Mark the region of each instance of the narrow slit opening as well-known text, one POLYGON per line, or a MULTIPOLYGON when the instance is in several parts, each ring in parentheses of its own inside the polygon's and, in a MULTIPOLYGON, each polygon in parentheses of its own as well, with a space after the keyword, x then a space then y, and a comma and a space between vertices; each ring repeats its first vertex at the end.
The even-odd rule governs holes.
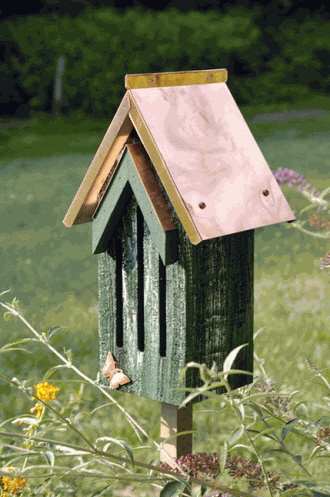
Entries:
POLYGON ((159 257, 159 352, 161 357, 166 357, 166 297, 166 267, 162 261, 159 257))
POLYGON ((115 242, 115 249, 116 271, 116 343, 117 347, 123 347, 123 290, 122 267, 123 260, 122 251, 122 245, 121 241, 118 237, 115 242))
POLYGON ((144 234, 144 219, 141 211, 138 206, 137 211, 137 267, 138 273, 137 304, 137 342, 139 351, 144 351, 145 345, 144 317, 144 252, 143 248, 144 234))

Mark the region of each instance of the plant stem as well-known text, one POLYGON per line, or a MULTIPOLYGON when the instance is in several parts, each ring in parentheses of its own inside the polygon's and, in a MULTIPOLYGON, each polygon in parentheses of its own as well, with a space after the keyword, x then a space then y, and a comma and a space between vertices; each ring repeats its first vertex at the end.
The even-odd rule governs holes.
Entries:
MULTIPOLYGON (((150 436, 143 428, 126 410, 121 404, 100 385, 90 378, 73 364, 52 346, 44 335, 40 334, 25 318, 16 308, 0 301, 0 305, 14 316, 19 318, 21 321, 39 341, 47 347, 67 368, 72 370, 87 383, 95 387, 107 398, 112 401, 115 406, 124 414, 130 423, 138 437, 139 441, 143 441, 142 440, 139 434, 140 433, 147 439, 156 446, 157 449, 162 452, 168 457, 170 457, 164 448, 155 441, 150 436)), ((177 469, 184 474, 183 470, 177 464, 177 469)))
MULTIPOLYGON (((183 481, 188 484, 193 483, 200 485, 204 485, 211 489, 220 490, 221 492, 228 493, 233 496, 240 497, 258 497, 249 492, 249 493, 225 486, 216 481, 201 480, 196 478, 191 478, 188 476, 182 476, 170 470, 165 470, 159 466, 150 464, 134 460, 134 466, 142 469, 146 469, 157 472, 165 476, 169 476, 179 481, 183 481)), ((85 449, 75 445, 42 437, 31 437, 31 439, 40 442, 70 448, 74 450, 88 454, 96 455, 100 457, 107 458, 123 464, 131 465, 131 461, 127 458, 115 455, 96 449, 95 451, 87 448, 85 449)), ((11 432, 6 432, 0 431, 0 436, 10 438, 26 439, 28 437, 23 434, 11 432)))

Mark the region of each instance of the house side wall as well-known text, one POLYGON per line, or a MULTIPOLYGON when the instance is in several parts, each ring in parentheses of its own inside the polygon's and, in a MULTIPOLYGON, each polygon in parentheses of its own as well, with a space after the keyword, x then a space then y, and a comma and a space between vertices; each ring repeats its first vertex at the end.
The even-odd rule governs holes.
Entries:
MULTIPOLYGON (((200 363, 206 363, 210 368, 214 361, 221 371, 224 360, 230 351, 239 345, 247 343, 247 347, 240 351, 234 366, 238 369, 253 371, 253 272, 254 250, 254 231, 251 230, 203 242, 194 247, 182 233, 180 244, 183 248, 186 283, 187 329, 187 350, 186 361, 196 361, 200 363)), ((232 379, 232 386, 238 387, 251 381, 251 377, 244 375, 240 376, 234 375, 232 379)), ((189 383, 196 385, 198 378, 191 373, 189 379, 189 383)))
MULTIPOLYGON (((240 352, 235 367, 244 370, 253 371, 253 230, 204 242, 197 246, 191 244, 179 224, 179 256, 177 262, 162 269, 167 279, 160 292, 160 267, 159 254, 145 222, 143 222, 142 246, 137 224, 139 210, 133 197, 128 204, 122 219, 119 224, 109 251, 99 255, 100 333, 100 370, 103 366, 108 350, 114 354, 120 366, 133 382, 129 385, 123 386, 122 390, 178 406, 186 395, 176 390, 179 385, 179 372, 187 362, 194 361, 211 365, 214 361, 221 370, 226 355, 235 347, 245 343, 250 345, 240 352), (116 250, 121 250, 122 261, 121 282, 122 301, 118 297, 118 267, 116 271, 116 250), (116 320, 122 307, 123 346, 118 346, 116 336, 116 320), (144 332, 144 350, 139 350, 138 337, 142 325, 144 332), (166 346, 161 355, 161 335, 165 321, 166 346), (166 292, 166 304, 161 306, 160 295, 163 299, 166 292)), ((191 369, 186 379, 188 386, 199 385, 199 377, 191 369)), ((235 376, 232 385, 240 386, 250 381, 248 376, 235 376)))

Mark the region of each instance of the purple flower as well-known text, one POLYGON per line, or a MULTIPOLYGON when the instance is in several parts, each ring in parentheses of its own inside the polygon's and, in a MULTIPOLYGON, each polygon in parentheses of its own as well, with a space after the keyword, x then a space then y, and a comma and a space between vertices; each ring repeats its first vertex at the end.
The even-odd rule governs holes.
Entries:
POLYGON ((313 185, 310 184, 303 175, 292 169, 282 167, 273 172, 273 173, 279 185, 287 185, 293 187, 302 192, 306 192, 316 197, 319 196, 319 192, 315 189, 313 185))
MULTIPOLYGON (((219 457, 217 453, 195 453, 182 456, 176 460, 177 465, 194 478, 203 478, 207 477, 213 479, 219 476, 219 457)), ((241 456, 228 456, 226 463, 226 468, 230 475, 235 479, 246 478, 251 488, 259 488, 264 485, 262 469, 259 463, 245 458, 241 456)), ((279 480, 279 475, 272 473, 268 473, 268 479, 270 484, 275 488, 279 480)), ((165 463, 161 463, 162 470, 178 472, 177 468, 174 469, 165 463)), ((219 492, 209 494, 209 497, 231 497, 226 494, 219 492)))

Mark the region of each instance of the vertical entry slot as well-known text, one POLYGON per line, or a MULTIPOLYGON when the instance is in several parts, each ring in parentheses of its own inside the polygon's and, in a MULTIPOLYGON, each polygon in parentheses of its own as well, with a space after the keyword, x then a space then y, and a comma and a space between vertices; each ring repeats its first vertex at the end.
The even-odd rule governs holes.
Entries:
POLYGON ((166 357, 166 267, 159 256, 159 353, 161 357, 166 357))
POLYGON ((116 343, 117 347, 123 347, 123 278, 122 274, 123 266, 123 256, 122 251, 123 249, 121 240, 118 236, 115 241, 115 249, 116 271, 116 327, 116 343))
POLYGON ((137 292, 137 343, 139 351, 144 351, 145 345, 144 318, 144 251, 143 247, 144 237, 144 219, 141 211, 139 207, 137 207, 137 266, 138 274, 137 281, 138 285, 137 292))

